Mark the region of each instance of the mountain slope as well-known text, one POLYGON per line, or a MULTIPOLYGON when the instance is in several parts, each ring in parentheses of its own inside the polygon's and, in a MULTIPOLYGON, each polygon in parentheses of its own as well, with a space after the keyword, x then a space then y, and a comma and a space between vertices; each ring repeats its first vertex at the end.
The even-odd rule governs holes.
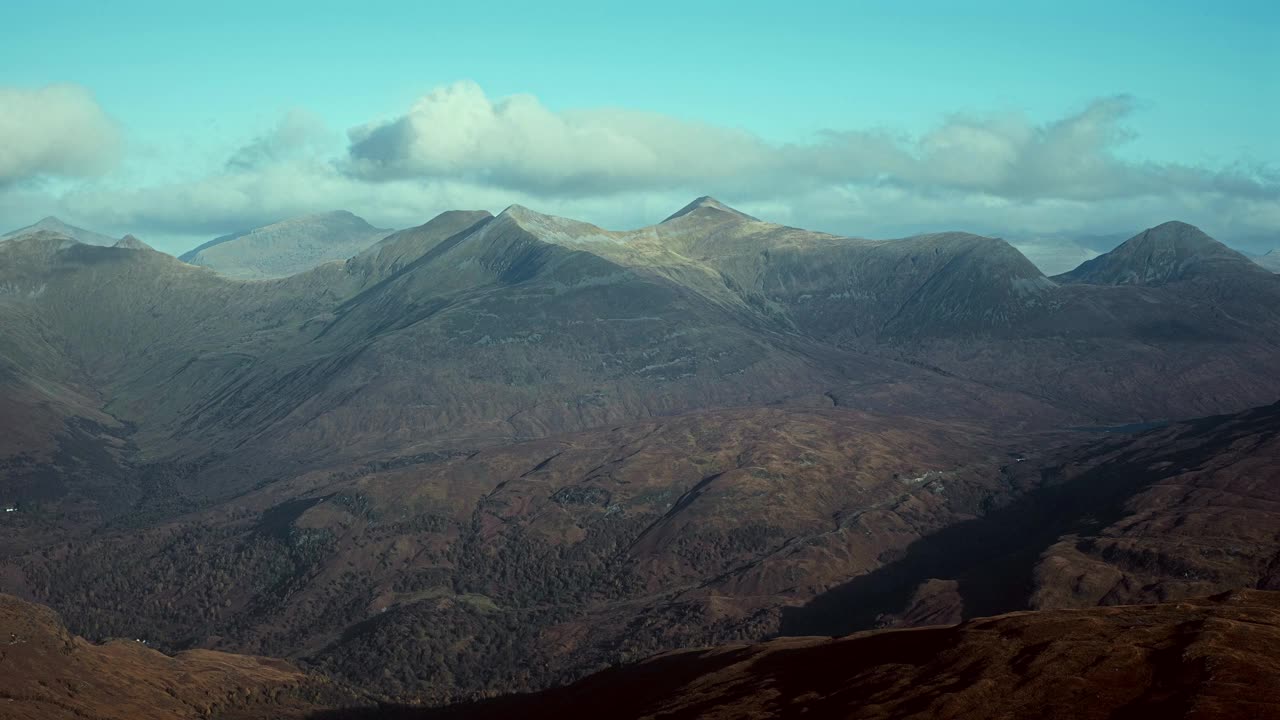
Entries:
POLYGON ((264 279, 290 276, 328 262, 350 258, 387 236, 391 231, 372 227, 364 220, 346 211, 334 211, 295 218, 214 239, 180 256, 181 260, 190 264, 208 267, 226 276, 241 279, 264 279))
POLYGON ((308 677, 286 662, 207 651, 194 651, 168 657, 131 638, 95 645, 70 634, 52 611, 0 594, 0 709, 0 716, 14 720, 135 720, 216 717, 255 718, 303 718, 320 708, 302 696, 328 693, 336 703, 343 698, 318 679, 308 677))

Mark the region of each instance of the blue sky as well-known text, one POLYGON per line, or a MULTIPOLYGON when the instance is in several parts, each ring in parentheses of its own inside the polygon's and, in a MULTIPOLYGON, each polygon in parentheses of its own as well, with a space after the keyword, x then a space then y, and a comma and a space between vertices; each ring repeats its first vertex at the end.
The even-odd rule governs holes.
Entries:
MULTIPOLYGON (((617 226, 659 219, 667 202, 706 190, 786 222, 853 234, 882 235, 961 223, 981 231, 1049 237, 1135 231, 1175 213, 1248 243, 1280 232, 1276 170, 1280 157, 1280 10, 1272 3, 1127 2, 699 3, 530 3, 72 2, 16 0, 0 7, 0 87, 29 92, 56 83, 84 89, 120 134, 109 163, 97 157, 84 172, 32 160, 0 177, 0 222, 17 226, 48 212, 180 246, 215 231, 335 203, 386 225, 421 221, 450 201, 503 205, 505 199, 617 226), (1032 180, 963 178, 931 159, 911 169, 865 148, 869 135, 889 139, 918 161, 942 143, 991 142, 991 132, 1025 150, 1027 138, 1119 97, 1099 111, 1105 137, 1081 148, 1130 171, 1160 165, 1165 174, 1106 177, 1143 186, 1123 207, 1081 189, 1094 175, 1054 183, 1040 167, 1032 180), (644 146, 643 115, 672 120, 662 134, 715 130, 728 139, 717 153, 744 153, 743 135, 770 158, 730 168, 640 170, 597 191, 601 168, 549 165, 527 146, 551 141, 534 131, 561 118, 575 129, 567 145, 609 159, 586 138, 625 136, 644 146), (354 153, 351 129, 391 125, 417 138, 451 122, 465 123, 478 105, 449 101, 455 115, 413 115, 421 98, 461 82, 477 89, 498 117, 481 140, 505 150, 468 162, 407 142, 373 158, 354 153), (287 186, 285 163, 301 185, 328 187, 325 193, 284 192, 284 200, 201 204, 202 194, 264 187, 258 178, 226 179, 228 157, 290 123, 308 139, 262 173, 277 173, 272 188, 287 186), (532 96, 538 112, 512 119, 500 107, 510 95, 532 96), (147 206, 176 200, 194 205, 190 224, 147 206), (857 133, 858 152, 831 148, 830 133, 857 133), (802 168, 829 160, 860 166, 848 175, 802 168), (307 166, 327 174, 320 180, 305 175, 307 166), (1205 174, 1191 183, 1186 169, 1205 174)), ((1064 144, 1018 164, 1030 167, 1074 151, 1064 144)), ((25 101, 44 109, 45 101, 11 94, 10 132, 25 101)), ((675 146, 644 152, 675 164, 689 150, 675 146)))

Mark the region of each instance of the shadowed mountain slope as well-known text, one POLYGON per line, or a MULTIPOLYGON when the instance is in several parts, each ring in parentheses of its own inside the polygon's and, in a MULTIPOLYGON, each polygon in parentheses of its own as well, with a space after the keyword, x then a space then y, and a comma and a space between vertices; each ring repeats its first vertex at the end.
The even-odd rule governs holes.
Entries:
MULTIPOLYGON (((1175 716, 1211 720, 1280 718, 1280 593, 1246 591, 1175 604, 1023 613, 974 620, 955 627, 872 632, 838 639, 800 638, 670 654, 595 675, 567 688, 434 711, 384 709, 353 717, 436 720, 520 717, 711 718, 809 717, 860 720, 1031 718, 1074 720, 1175 716)), ((342 713, 320 713, 317 718, 342 717, 342 713)))
POLYGON ((1066 720, 1179 715, 1201 719, 1280 718, 1280 593, 1241 591, 1178 603, 1019 613, 972 620, 956 626, 869 632, 838 639, 797 638, 670 653, 596 674, 567 687, 432 710, 377 704, 281 661, 197 650, 169 657, 128 639, 95 646, 69 634, 49 610, 0 595, 0 628, 7 638, 0 659, 0 715, 16 720, 86 718, 90 720, 215 717, 244 720, 305 717, 311 720, 445 720, 451 718, 684 718, 803 717, 860 719, 1033 717, 1066 720))
POLYGON ((980 518, 955 525, 914 544, 900 559, 824 594, 802 608, 789 609, 783 623, 785 634, 840 634, 882 625, 915 625, 937 617, 953 619, 1030 608, 1057 608, 1175 600, 1238 588, 1280 589, 1280 404, 1236 414, 1207 418, 1056 451, 1036 463, 1015 464, 1006 477, 1017 500, 980 518))

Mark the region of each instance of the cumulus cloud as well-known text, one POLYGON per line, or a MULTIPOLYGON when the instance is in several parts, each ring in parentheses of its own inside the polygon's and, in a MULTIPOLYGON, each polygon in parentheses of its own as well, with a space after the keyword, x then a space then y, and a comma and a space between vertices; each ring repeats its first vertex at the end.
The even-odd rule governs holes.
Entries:
POLYGON ((97 175, 111 168, 119 158, 121 140, 119 130, 86 89, 75 85, 54 85, 38 89, 0 87, 0 186, 44 176, 77 177, 97 175))
POLYGON ((376 181, 413 178, 466 180, 542 196, 581 196, 674 188, 709 189, 756 199, 831 185, 893 185, 924 193, 959 191, 1017 200, 1047 199, 1090 200, 1185 192, 1218 192, 1272 198, 1280 197, 1280 181, 1258 169, 1235 168, 1217 171, 1176 164, 1136 163, 1120 159, 1115 151, 1134 135, 1123 123, 1135 107, 1129 96, 1105 97, 1062 119, 1038 124, 1021 115, 950 117, 925 135, 913 138, 862 130, 829 130, 807 143, 773 145, 745 131, 700 124, 654 114, 624 110, 554 112, 526 94, 493 101, 475 83, 463 82, 429 92, 400 117, 351 128, 346 169, 351 176, 376 181))
POLYGON ((600 110, 553 113, 532 96, 518 95, 494 102, 474 83, 462 82, 435 90, 418 101, 407 114, 389 122, 367 124, 350 130, 349 171, 353 176, 376 180, 418 178, 463 180, 534 193, 584 195, 722 180, 743 173, 759 173, 770 160, 770 148, 748 133, 683 121, 658 114, 619 110, 600 110))

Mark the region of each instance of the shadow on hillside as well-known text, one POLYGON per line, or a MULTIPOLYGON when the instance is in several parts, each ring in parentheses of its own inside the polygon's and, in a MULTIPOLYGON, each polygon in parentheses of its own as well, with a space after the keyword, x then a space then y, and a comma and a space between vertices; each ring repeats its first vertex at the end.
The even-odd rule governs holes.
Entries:
MULTIPOLYGON (((965 618, 981 617, 1024 609, 1033 590, 1033 574, 1038 557, 1065 534, 1094 532, 1121 519, 1127 499, 1168 473, 1150 469, 1147 462, 1130 462, 1140 448, 1106 462, 1067 482, 1055 482, 1056 468, 1042 471, 1043 486, 984 516, 943 529, 912 544, 901 559, 830 590, 801 607, 785 609, 779 634, 784 636, 825 635, 839 636, 876 627, 881 615, 903 612, 919 584, 931 578, 957 580, 965 618)), ((1225 444, 1214 441, 1161 456, 1177 467, 1196 466, 1225 444)), ((1222 415, 1193 422, 1195 434, 1210 431, 1231 418, 1222 415)))

